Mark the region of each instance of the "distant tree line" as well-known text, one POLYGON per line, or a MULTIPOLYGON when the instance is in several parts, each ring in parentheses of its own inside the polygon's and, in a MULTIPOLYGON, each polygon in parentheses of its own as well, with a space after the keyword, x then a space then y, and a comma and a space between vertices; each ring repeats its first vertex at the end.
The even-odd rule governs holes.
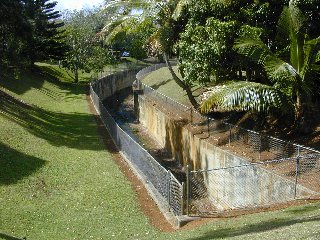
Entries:
POLYGON ((33 69, 35 62, 42 62, 48 60, 53 60, 61 66, 71 71, 73 80, 78 83, 79 77, 79 71, 86 72, 97 71, 102 71, 106 65, 116 63, 110 45, 106 45, 99 34, 104 26, 106 13, 101 12, 99 8, 59 12, 55 9, 57 2, 49 0, 2 0, 0 3, 0 63, 1 68, 21 67, 25 67, 33 69))

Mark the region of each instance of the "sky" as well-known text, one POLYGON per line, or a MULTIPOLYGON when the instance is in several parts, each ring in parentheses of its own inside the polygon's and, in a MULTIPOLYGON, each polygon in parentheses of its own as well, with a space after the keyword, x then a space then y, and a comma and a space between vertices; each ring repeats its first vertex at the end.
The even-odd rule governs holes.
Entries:
POLYGON ((98 6, 104 1, 102 0, 56 0, 57 2, 56 9, 60 11, 68 9, 71 10, 75 10, 73 9, 79 10, 85 7, 89 7, 98 6))

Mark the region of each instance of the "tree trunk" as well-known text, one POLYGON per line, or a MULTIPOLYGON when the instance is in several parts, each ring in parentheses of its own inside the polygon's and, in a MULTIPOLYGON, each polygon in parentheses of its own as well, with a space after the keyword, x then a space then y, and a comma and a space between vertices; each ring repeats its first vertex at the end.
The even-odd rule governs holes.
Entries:
POLYGON ((246 68, 246 81, 251 81, 252 77, 252 70, 248 68, 247 70, 246 68))
POLYGON ((168 70, 170 71, 170 72, 175 82, 185 91, 186 91, 188 98, 190 102, 195 109, 197 109, 199 108, 199 104, 196 100, 192 93, 192 91, 190 87, 186 84, 178 77, 174 71, 166 53, 163 54, 168 70))
POLYGON ((296 107, 295 126, 297 132, 300 133, 304 134, 308 134, 312 132, 312 116, 310 116, 310 109, 309 109, 311 102, 306 99, 303 97, 299 91, 297 91, 296 103, 296 107))
POLYGON ((78 69, 75 69, 74 72, 74 82, 77 83, 78 83, 79 79, 78 73, 78 69))

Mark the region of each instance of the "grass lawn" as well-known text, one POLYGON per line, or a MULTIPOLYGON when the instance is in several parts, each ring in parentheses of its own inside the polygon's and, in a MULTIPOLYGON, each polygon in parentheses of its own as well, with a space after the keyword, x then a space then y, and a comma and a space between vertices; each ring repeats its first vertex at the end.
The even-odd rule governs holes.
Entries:
MULTIPOLYGON (((175 100, 185 105, 189 106, 190 102, 185 92, 176 84, 166 66, 156 71, 152 72, 143 79, 142 82, 165 95, 170 97, 175 100)), ((181 76, 176 65, 173 68, 179 78, 181 78, 181 76)), ((195 93, 196 96, 198 94, 197 87, 194 87, 195 93)))
POLYGON ((130 184, 113 161, 111 152, 106 151, 101 139, 98 134, 95 121, 88 108, 85 95, 86 89, 85 80, 79 84, 72 84, 66 74, 57 67, 46 64, 41 66, 42 74, 29 73, 25 72, 10 74, 0 78, 0 85, 5 92, 15 97, 15 99, 4 94, 0 95, 0 239, 11 240, 24 237, 35 240, 42 239, 52 240, 61 239, 191 239, 197 240, 227 238, 244 239, 320 239, 320 203, 314 203, 273 212, 254 214, 211 222, 191 230, 182 230, 171 233, 163 233, 153 227, 139 209, 136 195, 130 184), (58 77, 61 81, 56 80, 51 76, 58 77))

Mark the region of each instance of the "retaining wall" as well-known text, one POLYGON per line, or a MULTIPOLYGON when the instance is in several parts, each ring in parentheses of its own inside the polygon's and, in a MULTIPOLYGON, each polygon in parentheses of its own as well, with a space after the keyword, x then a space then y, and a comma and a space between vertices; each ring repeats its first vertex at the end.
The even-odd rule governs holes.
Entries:
POLYGON ((131 69, 133 70, 128 70, 109 75, 95 81, 91 83, 92 88, 99 97, 99 98, 103 100, 112 95, 116 92, 128 87, 131 87, 136 75, 137 71, 136 69, 131 69))
POLYGON ((298 184, 296 188, 295 182, 278 175, 260 165, 255 165, 251 164, 246 160, 207 142, 205 139, 202 139, 190 132, 184 125, 184 120, 172 120, 154 104, 148 101, 142 94, 139 98, 140 115, 139 120, 157 140, 160 144, 171 152, 175 159, 185 166, 189 164, 192 169, 215 169, 214 171, 204 172, 203 177, 205 183, 209 194, 217 204, 224 209, 259 206, 286 202, 295 198, 295 196, 302 197, 310 196, 313 192, 298 184))

